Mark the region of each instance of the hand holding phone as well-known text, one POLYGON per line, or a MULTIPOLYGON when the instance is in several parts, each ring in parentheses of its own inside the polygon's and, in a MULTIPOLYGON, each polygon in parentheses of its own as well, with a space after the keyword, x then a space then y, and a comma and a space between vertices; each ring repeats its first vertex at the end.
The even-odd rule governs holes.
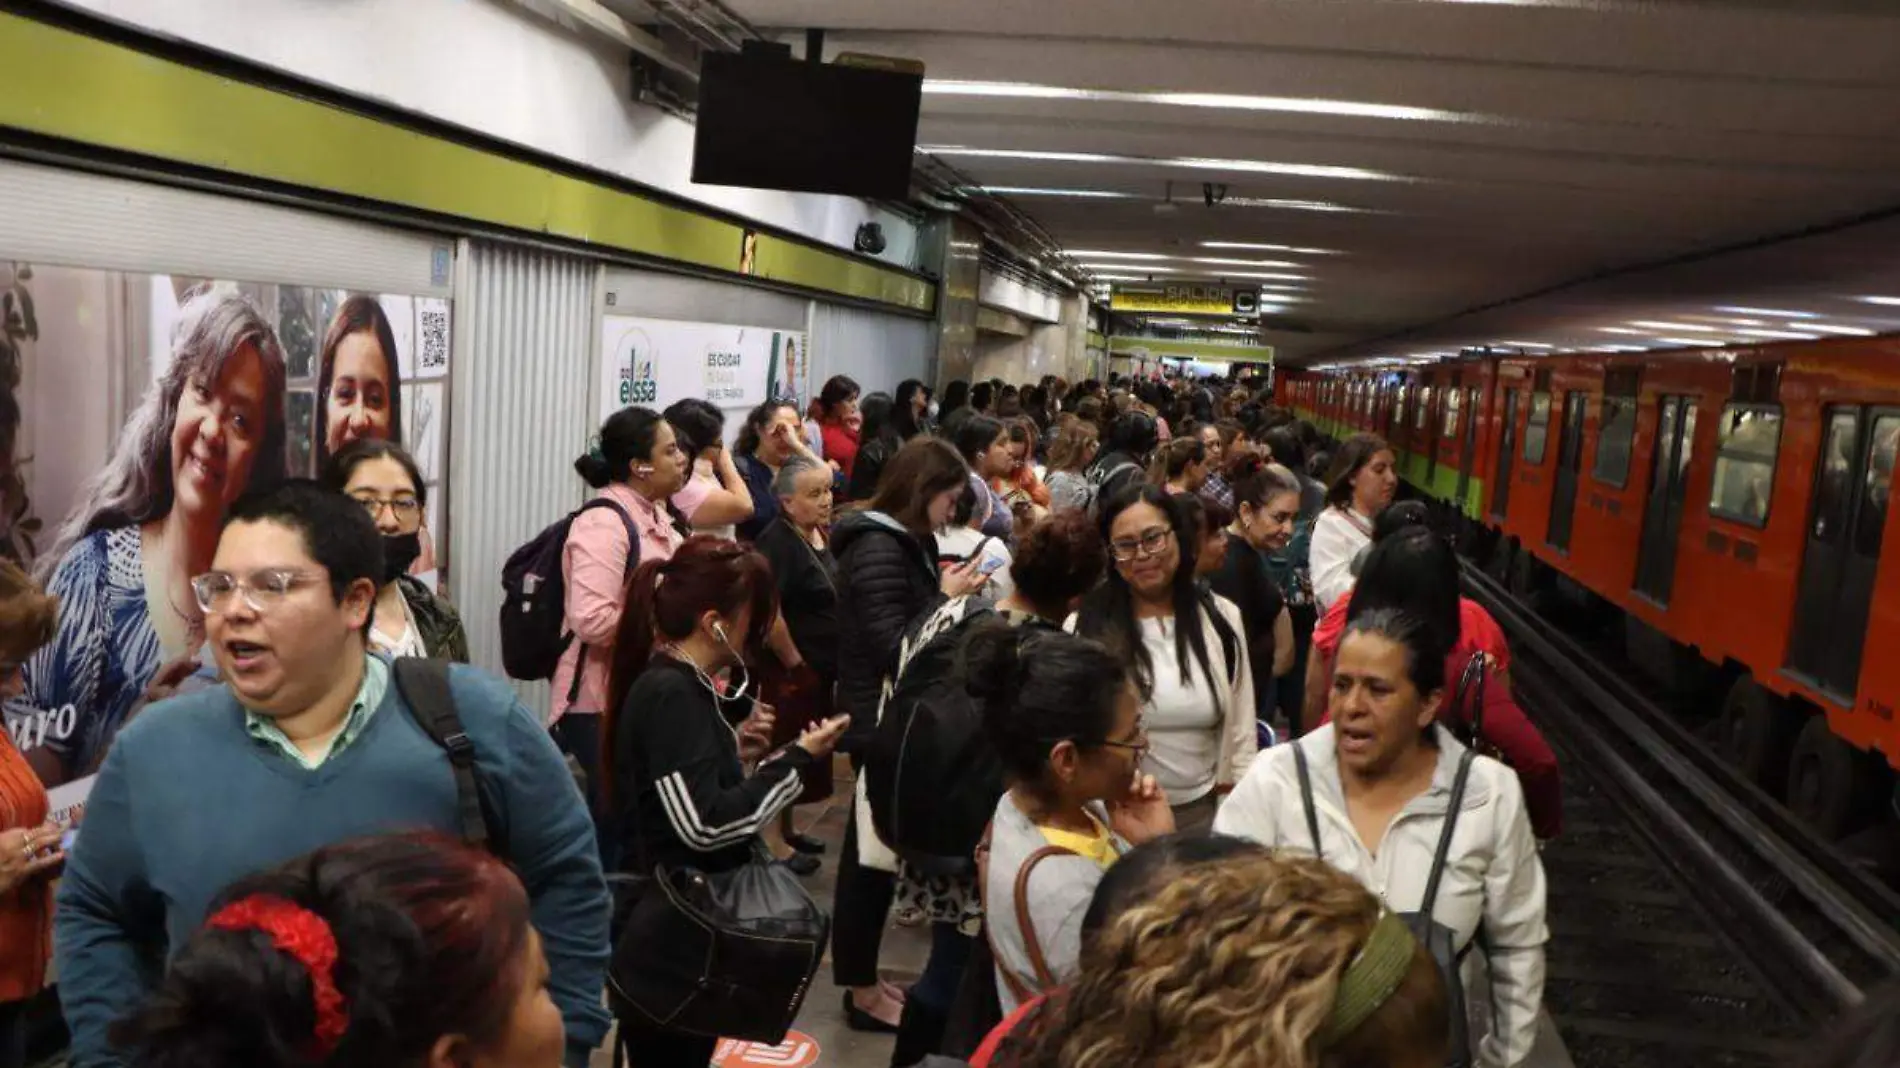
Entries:
POLYGON ((849 716, 841 714, 830 718, 805 730, 795 744, 815 757, 820 759, 830 756, 852 721, 849 716))
POLYGON ((990 557, 983 560, 978 567, 979 574, 986 576, 992 575, 1003 567, 1005 563, 1004 559, 1000 557, 990 557))

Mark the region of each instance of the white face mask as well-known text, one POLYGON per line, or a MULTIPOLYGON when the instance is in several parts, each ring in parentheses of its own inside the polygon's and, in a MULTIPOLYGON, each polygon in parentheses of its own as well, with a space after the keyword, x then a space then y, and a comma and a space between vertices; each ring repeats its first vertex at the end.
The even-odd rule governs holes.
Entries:
POLYGON ((926 411, 927 418, 934 420, 938 417, 940 408, 939 403, 933 400, 928 403, 926 411))

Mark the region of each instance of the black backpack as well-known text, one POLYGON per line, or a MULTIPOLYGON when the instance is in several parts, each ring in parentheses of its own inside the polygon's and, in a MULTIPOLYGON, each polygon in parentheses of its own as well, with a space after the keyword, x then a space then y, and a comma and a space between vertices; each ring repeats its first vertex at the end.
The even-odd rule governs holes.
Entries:
POLYGON ((973 854, 1005 788, 1005 771, 988 738, 976 703, 965 690, 962 651, 974 623, 998 617, 996 611, 976 600, 965 598, 947 604, 925 619, 901 644, 896 668, 886 683, 879 719, 864 762, 866 794, 877 836, 908 864, 927 875, 973 874, 973 854))
POLYGON ((573 635, 566 627, 562 554, 574 519, 594 508, 612 508, 625 523, 629 539, 628 574, 639 563, 639 535, 631 516, 622 505, 608 497, 597 497, 548 527, 510 554, 501 572, 504 595, 499 612, 503 664, 508 676, 525 681, 551 679, 573 635))

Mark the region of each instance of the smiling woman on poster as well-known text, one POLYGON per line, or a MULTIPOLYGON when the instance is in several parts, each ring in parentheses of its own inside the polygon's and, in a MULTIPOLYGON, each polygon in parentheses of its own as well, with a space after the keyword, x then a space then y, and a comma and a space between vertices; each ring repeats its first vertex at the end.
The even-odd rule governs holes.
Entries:
POLYGON ((89 773, 165 664, 168 677, 195 657, 203 640, 203 619, 190 590, 189 579, 209 569, 227 506, 246 491, 279 482, 286 475, 285 359, 275 331, 250 301, 233 290, 215 289, 192 294, 181 308, 173 332, 172 358, 125 425, 106 468, 87 484, 40 568, 52 568, 47 590, 61 600, 61 614, 56 638, 27 663, 27 701, 52 714, 70 708, 71 731, 49 733, 45 747, 31 755, 40 774, 54 784, 89 773))
POLYGON ((327 329, 320 353, 318 395, 322 399, 321 432, 316 444, 316 471, 324 471, 329 458, 350 442, 363 438, 402 442, 401 378, 394 330, 375 296, 356 294, 343 301, 327 329))

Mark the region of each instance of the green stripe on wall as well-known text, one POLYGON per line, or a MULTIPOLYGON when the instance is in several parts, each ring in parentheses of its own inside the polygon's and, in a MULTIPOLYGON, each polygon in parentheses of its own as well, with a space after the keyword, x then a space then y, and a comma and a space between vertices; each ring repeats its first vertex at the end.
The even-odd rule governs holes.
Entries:
MULTIPOLYGON (((482 223, 737 274, 745 228, 740 224, 611 185, 263 86, 257 86, 19 15, 0 13, 0 125, 76 143, 482 223)), ((928 313, 936 307, 936 285, 905 271, 763 232, 757 239, 757 277, 793 286, 928 313)))

